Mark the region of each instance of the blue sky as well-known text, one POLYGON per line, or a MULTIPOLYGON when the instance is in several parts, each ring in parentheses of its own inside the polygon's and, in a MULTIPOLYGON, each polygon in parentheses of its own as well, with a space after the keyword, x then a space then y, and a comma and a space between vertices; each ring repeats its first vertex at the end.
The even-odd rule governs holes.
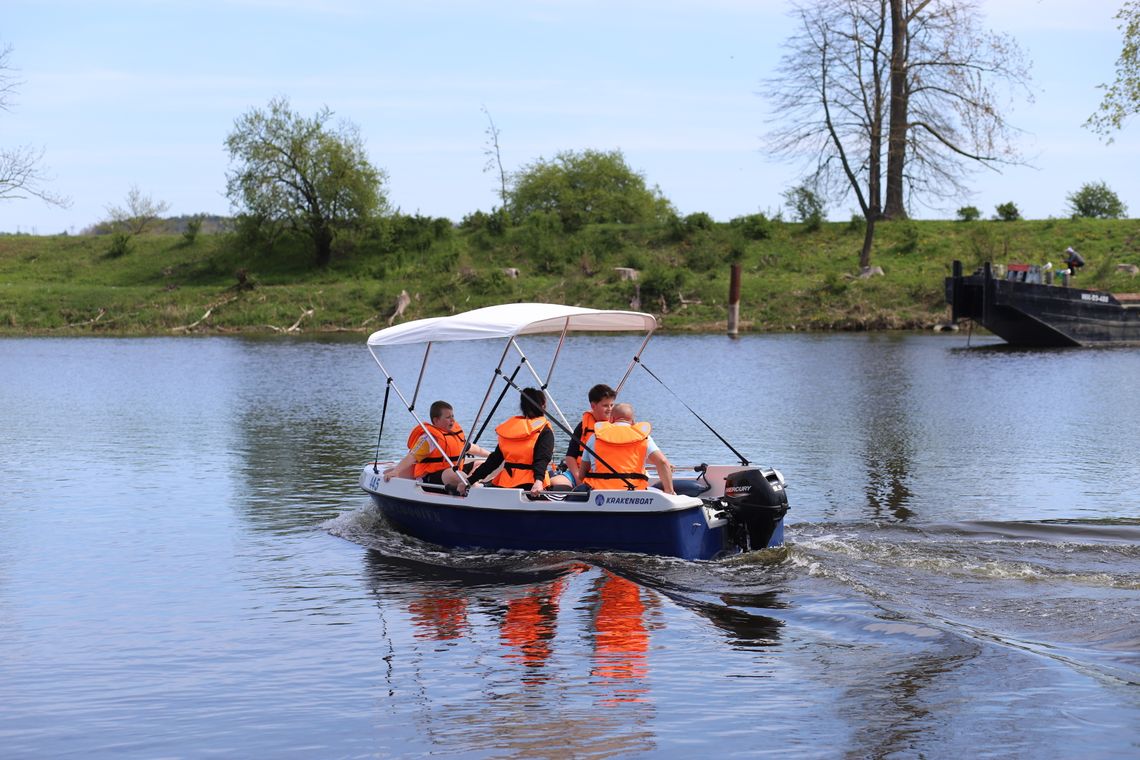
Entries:
MULTIPOLYGON (((762 141, 772 115, 761 91, 794 27, 784 0, 527 1, 381 0, 5 0, 0 44, 12 45, 11 62, 21 83, 8 113, 0 113, 0 144, 43 146, 52 191, 72 197, 70 209, 54 209, 35 199, 0 201, 0 231, 45 234, 78 231, 107 217, 107 206, 122 205, 131 186, 170 206, 169 214, 231 213, 223 182, 230 161, 223 144, 237 117, 281 94, 307 116, 325 105, 360 128, 372 162, 389 173, 388 198, 404 212, 460 219, 468 213, 496 205, 496 176, 484 171, 488 110, 499 128, 503 161, 509 171, 564 150, 622 150, 630 166, 660 188, 683 215, 702 210, 723 221, 746 213, 779 211, 784 190, 798 182, 801 166, 767 158, 762 141)), ((1140 217, 1140 124, 1131 124, 1109 146, 1081 126, 1101 100, 1097 85, 1110 80, 1121 43, 1114 16, 1121 0, 991 0, 978 3, 990 28, 1014 35, 1033 63, 1035 103, 1014 103, 1009 117, 1024 133, 1020 146, 1032 166, 977 172, 970 181, 974 195, 915 213, 923 218, 952 218, 959 205, 975 205, 988 217, 999 202, 1014 201, 1028 219, 1065 216, 1067 195, 1088 181, 1105 181, 1140 217)), ((852 199, 829 206, 830 219, 847 220, 857 205, 852 199)))

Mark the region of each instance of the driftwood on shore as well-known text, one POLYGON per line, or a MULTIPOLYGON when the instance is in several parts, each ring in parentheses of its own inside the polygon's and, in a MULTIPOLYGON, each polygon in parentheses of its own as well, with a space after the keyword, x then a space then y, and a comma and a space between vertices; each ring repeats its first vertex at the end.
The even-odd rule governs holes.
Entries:
POLYGON ((388 326, 391 326, 397 318, 401 317, 412 300, 406 290, 401 290, 401 291, 397 299, 397 303, 395 309, 388 319, 388 326))
MULTIPOLYGON (((101 307, 94 318, 85 321, 67 324, 65 327, 70 328, 75 327, 95 325, 97 323, 106 315, 106 309, 101 307)), ((113 320, 109 320, 105 324, 115 321, 113 320)))
POLYGON ((203 315, 197 320, 187 325, 178 326, 171 328, 171 332, 187 332, 196 328, 211 317, 215 309, 216 309, 237 299, 238 295, 234 294, 226 297, 209 305, 203 315))
POLYGON ((315 308, 310 308, 302 311, 300 316, 289 328, 282 328, 272 325, 266 325, 271 329, 277 332, 289 334, 295 332, 299 332, 299 328, 302 321, 306 318, 312 316, 315 312, 315 308))

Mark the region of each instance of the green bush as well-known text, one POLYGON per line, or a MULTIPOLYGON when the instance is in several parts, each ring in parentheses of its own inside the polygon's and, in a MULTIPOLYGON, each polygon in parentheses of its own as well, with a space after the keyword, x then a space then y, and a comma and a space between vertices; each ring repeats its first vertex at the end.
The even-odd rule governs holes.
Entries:
POLYGON ((624 248, 625 243, 620 229, 611 226, 601 225, 591 225, 578 232, 574 237, 580 248, 593 254, 599 260, 618 253, 624 248))
POLYGON ((498 208, 489 213, 481 211, 476 211, 464 217, 459 225, 462 230, 475 231, 484 230, 493 235, 502 235, 510 224, 510 218, 505 209, 498 208))
POLYGON ((723 256, 714 242, 706 238, 696 242, 682 251, 686 267, 695 272, 709 271, 714 272, 723 260, 723 256))
POLYGON ((1114 219, 1125 218, 1127 210, 1126 206, 1114 192, 1103 181, 1094 183, 1086 183, 1077 191, 1066 196, 1073 218, 1095 218, 1114 219))
POLYGON ((715 223, 709 214, 702 212, 697 212, 684 217, 683 219, 674 214, 669 215, 666 222, 669 232, 669 239, 674 242, 681 242, 688 241, 702 233, 715 229, 715 223))
POLYGON ((390 247, 413 251, 426 252, 438 241, 450 239, 455 231, 452 223, 447 218, 435 218, 418 215, 396 215, 386 218, 386 222, 390 247))
POLYGON ((784 192, 785 203, 792 212, 797 220, 805 224, 805 228, 810 231, 818 231, 821 227, 826 207, 822 197, 806 184, 802 184, 784 192))
POLYGON ((109 247, 106 256, 109 258, 119 258, 129 253, 132 249, 132 234, 121 230, 112 233, 109 247))
POLYGON ((680 267, 672 267, 656 264, 642 273, 640 280, 640 294, 643 305, 647 305, 658 301, 663 298, 667 306, 672 307, 679 304, 681 293, 689 281, 689 271, 680 267))
POLYGON ((959 221, 974 221, 980 218, 981 214, 980 210, 974 206, 962 206, 957 211, 957 217, 959 221))
POLYGON ((710 230, 714 228, 715 224, 711 216, 705 212, 696 212, 686 216, 684 221, 687 228, 691 230, 710 230))
POLYGON ((995 207, 996 211, 995 219, 1002 221, 1015 221, 1021 219, 1021 214, 1017 206, 1012 201, 1007 203, 999 204, 995 207))
POLYGON ((758 213, 734 218, 730 222, 730 226, 739 230, 744 237, 750 240, 764 240, 770 238, 772 234, 772 222, 762 213, 758 213))
POLYGON ((183 233, 183 241, 185 245, 193 245, 202 228, 203 220, 202 215, 197 215, 188 219, 186 223, 186 228, 183 233))
POLYGON ((563 231, 561 220, 556 213, 547 211, 529 214, 521 225, 511 228, 507 235, 507 240, 521 253, 537 272, 549 274, 560 273, 571 259, 571 239, 563 231))

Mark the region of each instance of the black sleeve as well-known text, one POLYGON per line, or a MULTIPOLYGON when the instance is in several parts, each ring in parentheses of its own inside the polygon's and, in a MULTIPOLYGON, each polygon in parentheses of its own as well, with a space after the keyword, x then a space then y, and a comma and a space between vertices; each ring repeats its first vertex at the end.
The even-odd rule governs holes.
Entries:
POLYGON ((573 432, 566 454, 567 457, 578 458, 582 455, 581 443, 582 431, 582 423, 580 420, 573 432))
POLYGON ((500 449, 497 445, 496 447, 487 458, 487 459, 472 472, 469 480, 473 483, 481 480, 496 469, 503 461, 503 456, 500 449))
POLYGON ((555 439, 552 428, 547 427, 540 434, 535 443, 533 453, 533 469, 535 480, 540 481, 542 480, 553 456, 555 439))

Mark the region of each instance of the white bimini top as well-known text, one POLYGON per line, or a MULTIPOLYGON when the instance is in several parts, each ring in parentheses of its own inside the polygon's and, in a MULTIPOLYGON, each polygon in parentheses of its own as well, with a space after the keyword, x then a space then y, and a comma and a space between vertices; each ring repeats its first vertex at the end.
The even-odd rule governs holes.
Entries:
POLYGON ((513 303, 486 307, 450 316, 420 319, 383 329, 371 334, 367 342, 370 347, 388 346, 435 342, 505 338, 528 334, 572 332, 633 332, 650 333, 658 327, 655 317, 649 314, 630 311, 593 309, 555 304, 537 303, 513 303))

